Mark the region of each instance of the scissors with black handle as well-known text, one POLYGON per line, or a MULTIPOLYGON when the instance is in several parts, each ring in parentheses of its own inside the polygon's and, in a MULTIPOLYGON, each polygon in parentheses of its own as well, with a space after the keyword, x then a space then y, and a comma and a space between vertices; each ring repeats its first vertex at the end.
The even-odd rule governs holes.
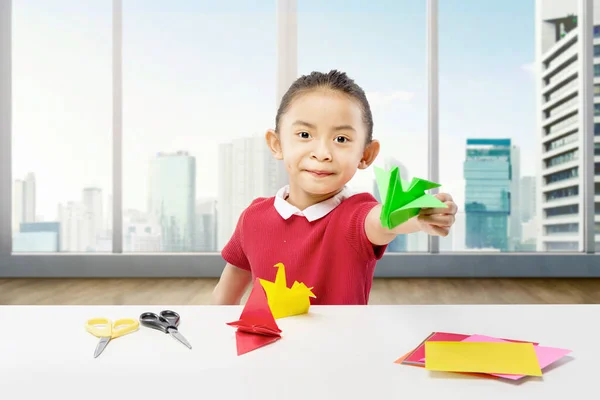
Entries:
POLYGON ((140 315, 140 321, 141 325, 167 333, 190 349, 192 348, 190 344, 178 330, 178 326, 180 321, 180 317, 178 313, 168 310, 162 310, 159 315, 152 312, 146 312, 140 315))

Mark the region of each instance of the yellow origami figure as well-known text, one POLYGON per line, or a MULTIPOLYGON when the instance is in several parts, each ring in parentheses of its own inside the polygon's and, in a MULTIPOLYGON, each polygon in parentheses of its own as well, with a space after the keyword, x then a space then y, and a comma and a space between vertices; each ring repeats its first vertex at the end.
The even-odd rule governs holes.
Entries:
POLYGON ((266 293, 270 309, 275 319, 307 313, 310 306, 310 302, 309 297, 317 298, 312 292, 312 287, 308 288, 305 284, 295 281, 291 288, 288 288, 286 282, 285 267, 281 262, 275 265, 278 269, 276 276, 275 282, 259 279, 266 293))

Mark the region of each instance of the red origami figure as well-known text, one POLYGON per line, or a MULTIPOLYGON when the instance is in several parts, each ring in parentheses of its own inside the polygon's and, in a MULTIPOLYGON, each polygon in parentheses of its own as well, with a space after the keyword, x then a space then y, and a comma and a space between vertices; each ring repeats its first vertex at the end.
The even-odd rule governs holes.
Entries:
POLYGON ((258 278, 254 282, 252 290, 238 321, 227 323, 228 325, 237 327, 236 335, 237 349, 238 356, 269 344, 281 339, 281 331, 277 325, 271 310, 269 306, 266 294, 258 278))

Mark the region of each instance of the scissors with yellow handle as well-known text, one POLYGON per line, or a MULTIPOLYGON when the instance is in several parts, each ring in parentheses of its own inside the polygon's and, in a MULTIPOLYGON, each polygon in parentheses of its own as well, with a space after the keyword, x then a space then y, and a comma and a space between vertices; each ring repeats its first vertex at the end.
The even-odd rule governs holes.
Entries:
POLYGON ((87 331, 100 339, 94 354, 94 358, 98 357, 103 351, 111 339, 117 338, 126 334, 136 331, 139 327, 139 321, 129 318, 125 318, 117 320, 114 323, 110 320, 106 318, 94 318, 88 320, 85 325, 87 331))

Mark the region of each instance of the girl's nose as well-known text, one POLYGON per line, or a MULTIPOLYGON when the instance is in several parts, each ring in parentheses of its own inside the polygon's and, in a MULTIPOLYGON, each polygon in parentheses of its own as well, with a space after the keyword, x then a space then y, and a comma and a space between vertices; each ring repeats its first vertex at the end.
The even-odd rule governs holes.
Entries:
POLYGON ((315 147, 311 153, 311 158, 313 158, 319 161, 331 161, 332 158, 330 149, 328 145, 325 143, 321 142, 317 144, 316 143, 315 147))

